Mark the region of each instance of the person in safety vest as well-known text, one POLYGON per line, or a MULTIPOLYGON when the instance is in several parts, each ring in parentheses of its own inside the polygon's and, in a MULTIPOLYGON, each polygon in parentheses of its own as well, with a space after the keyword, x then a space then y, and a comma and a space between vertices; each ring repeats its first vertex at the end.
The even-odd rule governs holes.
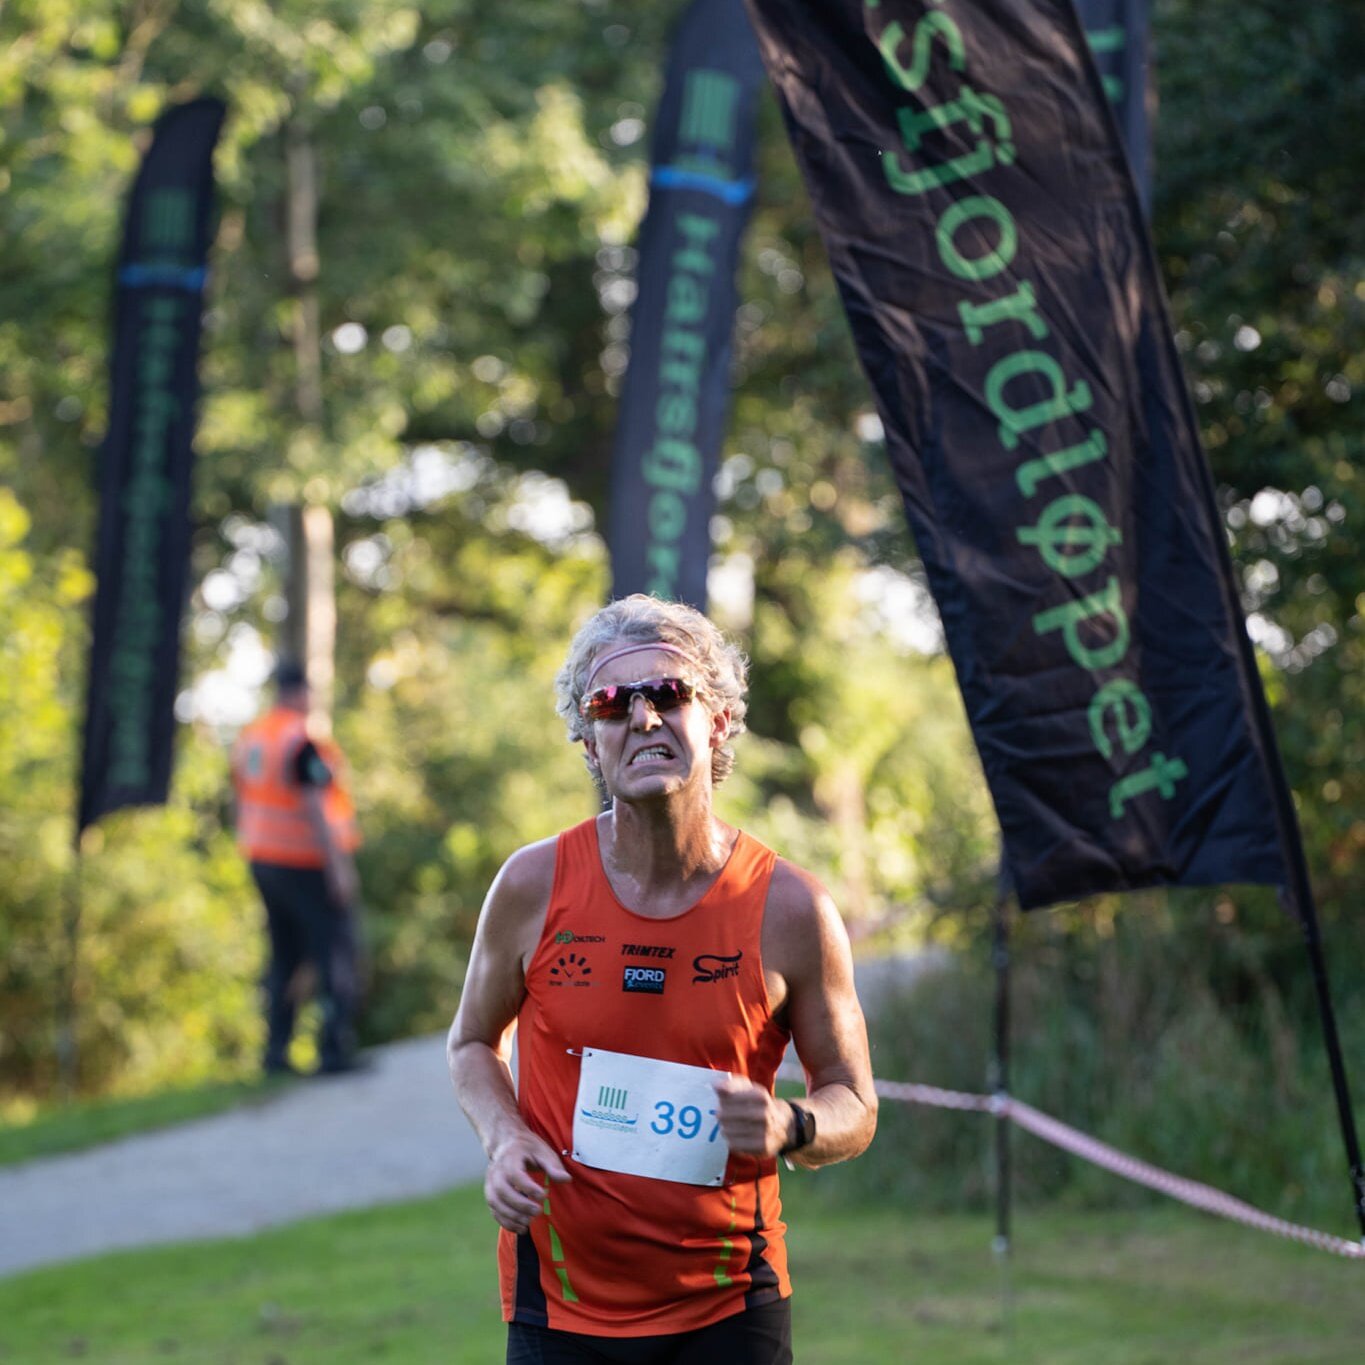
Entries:
POLYGON ((579 629, 557 681, 558 707, 605 800, 602 814, 513 854, 497 875, 483 906, 447 1051, 456 1095, 489 1156, 484 1192, 499 1231, 498 1261, 509 1365, 616 1362, 620 1365, 787 1365, 791 1360, 791 1303, 777 1165, 815 1167, 860 1155, 873 1138, 877 1112, 865 1025, 854 987, 848 935, 828 893, 814 877, 714 815, 713 791, 734 766, 729 741, 744 730, 746 661, 705 616, 687 606, 636 594, 609 604, 579 629), (798 1103, 775 1098, 774 1075, 792 1040, 808 1083, 798 1103), (513 1031, 518 1039, 518 1080, 509 1069, 513 1031))
POLYGON ((248 861, 266 909, 270 954, 266 980, 267 1040, 263 1066, 267 1074, 291 1074, 287 1053, 294 1026, 299 982, 307 966, 312 968, 322 1012, 318 1042, 320 1072, 348 1071, 355 1067, 354 1028, 359 995, 357 925, 359 883, 352 854, 360 842, 340 749, 331 741, 310 736, 308 726, 310 692, 302 667, 286 659, 276 670, 277 703, 242 731, 233 749, 232 770, 236 797, 238 846, 248 861))

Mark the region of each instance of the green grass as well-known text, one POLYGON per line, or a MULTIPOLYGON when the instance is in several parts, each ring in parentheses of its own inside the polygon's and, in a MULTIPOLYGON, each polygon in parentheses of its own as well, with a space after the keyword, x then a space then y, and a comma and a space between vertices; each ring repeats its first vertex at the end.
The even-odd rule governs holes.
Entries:
POLYGON ((1010 1362, 1020 1365, 1212 1365, 1278 1362, 1287 1365, 1341 1365, 1358 1361, 1365 1322, 1365 1263, 1346 1262, 1176 1209, 1137 1214, 1023 1212, 1017 1220, 1013 1261, 1006 1281, 989 1250, 990 1222, 979 1216, 900 1217, 892 1211, 821 1211, 815 1219, 793 1216, 792 1250, 799 1278, 795 1307, 801 1365, 853 1361, 967 1365, 1010 1362), (1007 1288, 1012 1308, 1002 1311, 1007 1288))
POLYGON ((246 1104, 264 1102, 289 1080, 255 1080, 220 1083, 191 1089, 171 1090, 134 1098, 78 1102, 66 1107, 49 1110, 26 1122, 0 1127, 0 1166, 83 1149, 123 1137, 204 1117, 246 1104))
MULTIPOLYGON (((1010 1313, 1002 1318, 1002 1279, 989 1250, 990 1222, 977 1216, 918 1216, 908 1209, 826 1207, 816 1173, 787 1176, 799 1365, 987 1365, 1185 1365, 1344 1365, 1357 1363, 1365 1327, 1365 1268, 1175 1209, 1132 1215, 1023 1213, 1018 1221, 1010 1313)), ((82 1358, 108 1365, 171 1362, 223 1365, 341 1365, 371 1361, 484 1365, 502 1360, 503 1329, 498 1319, 492 1227, 477 1186, 434 1199, 309 1222, 248 1239, 119 1254, 0 1281, 0 1363, 46 1365, 82 1358)))

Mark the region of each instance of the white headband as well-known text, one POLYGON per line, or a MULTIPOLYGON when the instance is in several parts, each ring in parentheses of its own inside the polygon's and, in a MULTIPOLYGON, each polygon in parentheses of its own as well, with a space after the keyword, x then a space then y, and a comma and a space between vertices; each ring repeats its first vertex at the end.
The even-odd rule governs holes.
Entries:
POLYGON ((660 651, 674 654, 684 659, 688 657, 684 650, 663 642, 650 642, 633 644, 614 651, 595 662, 585 681, 583 689, 585 696, 590 688, 593 679, 603 666, 616 659, 633 653, 647 651, 660 651))

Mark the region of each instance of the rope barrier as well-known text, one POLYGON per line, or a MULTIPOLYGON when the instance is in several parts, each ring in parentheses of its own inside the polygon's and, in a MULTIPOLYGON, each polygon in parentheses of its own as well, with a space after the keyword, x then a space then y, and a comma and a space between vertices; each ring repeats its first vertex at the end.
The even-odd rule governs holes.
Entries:
MULTIPOLYGON (((1117 1175, 1203 1211, 1349 1259, 1365 1260, 1365 1242, 1354 1242, 1283 1220, 1213 1187, 1174 1174, 1133 1157, 1007 1095, 990 1095, 950 1090, 920 1084, 877 1080, 874 1084, 879 1098, 952 1110, 988 1113, 1005 1118, 1037 1137, 1117 1175)), ((801 1079, 801 1069, 784 1066, 779 1074, 785 1079, 801 1079)))
POLYGON ((1348 1258, 1365 1259, 1365 1244, 1353 1242, 1283 1220, 1210 1186, 1171 1173, 1130 1156, 1019 1101, 1005 1099, 1006 1113, 1013 1123, 1048 1142, 1109 1171, 1199 1209, 1257 1229, 1348 1258))

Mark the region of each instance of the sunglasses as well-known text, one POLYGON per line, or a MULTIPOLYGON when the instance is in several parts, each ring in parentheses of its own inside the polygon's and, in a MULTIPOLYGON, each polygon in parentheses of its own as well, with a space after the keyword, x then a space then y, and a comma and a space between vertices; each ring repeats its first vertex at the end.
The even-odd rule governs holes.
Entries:
POLYGON ((696 693, 694 685, 680 678, 668 677, 643 680, 622 684, 599 687, 585 696, 580 704, 580 711, 585 719, 592 721, 625 719, 629 716, 634 696, 640 696, 652 710, 661 714, 675 709, 693 700, 696 693))

